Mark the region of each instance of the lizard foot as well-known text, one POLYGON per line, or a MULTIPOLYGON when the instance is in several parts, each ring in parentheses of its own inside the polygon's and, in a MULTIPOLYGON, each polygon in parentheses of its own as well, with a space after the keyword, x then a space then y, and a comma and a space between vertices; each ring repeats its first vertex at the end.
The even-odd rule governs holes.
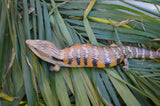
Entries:
POLYGON ((117 47, 119 45, 113 44, 111 44, 110 47, 117 47))
POLYGON ((124 64, 123 69, 124 67, 127 72, 129 68, 129 63, 127 58, 124 59, 124 64))
POLYGON ((52 71, 58 72, 60 70, 60 66, 57 64, 54 65, 56 66, 51 66, 50 69, 52 71))
POLYGON ((129 68, 128 66, 123 66, 123 67, 127 72, 129 68))

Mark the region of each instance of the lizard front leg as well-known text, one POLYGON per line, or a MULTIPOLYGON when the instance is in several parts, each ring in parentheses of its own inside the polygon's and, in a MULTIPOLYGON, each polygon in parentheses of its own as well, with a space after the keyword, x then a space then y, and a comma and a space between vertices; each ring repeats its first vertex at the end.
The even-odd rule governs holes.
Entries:
POLYGON ((54 65, 56 66, 51 66, 50 69, 52 71, 58 72, 60 70, 60 66, 57 64, 54 65))

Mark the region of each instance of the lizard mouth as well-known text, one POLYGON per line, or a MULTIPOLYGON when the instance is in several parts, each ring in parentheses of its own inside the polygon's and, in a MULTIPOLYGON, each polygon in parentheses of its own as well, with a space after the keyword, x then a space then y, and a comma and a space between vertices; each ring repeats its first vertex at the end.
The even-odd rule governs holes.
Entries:
POLYGON ((38 44, 39 44, 40 40, 26 40, 26 44, 29 46, 34 46, 38 44))
POLYGON ((39 43, 43 41, 41 40, 32 40, 28 39, 30 40, 26 40, 26 44, 29 44, 27 45, 32 44, 39 44, 39 43))
POLYGON ((35 48, 35 44, 36 45, 38 44, 34 41, 36 40, 26 40, 26 43, 29 48, 35 48))

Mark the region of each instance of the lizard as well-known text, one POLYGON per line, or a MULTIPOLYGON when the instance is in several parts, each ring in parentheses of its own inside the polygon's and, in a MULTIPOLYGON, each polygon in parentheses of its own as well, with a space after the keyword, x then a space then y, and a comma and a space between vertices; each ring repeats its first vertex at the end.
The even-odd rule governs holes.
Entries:
POLYGON ((72 46, 68 47, 65 48, 61 50, 57 48, 56 47, 51 41, 43 40, 26 40, 26 43, 33 53, 37 55, 38 57, 47 62, 54 64, 53 71, 59 71, 61 66, 70 67, 94 67, 99 68, 112 67, 124 62, 124 64, 123 69, 124 67, 127 71, 129 67, 128 57, 129 58, 147 58, 151 59, 160 58, 160 52, 158 51, 154 51, 141 48, 134 47, 128 46, 121 46, 113 45, 104 47, 100 46, 95 46, 88 43, 84 44, 76 44, 72 46))

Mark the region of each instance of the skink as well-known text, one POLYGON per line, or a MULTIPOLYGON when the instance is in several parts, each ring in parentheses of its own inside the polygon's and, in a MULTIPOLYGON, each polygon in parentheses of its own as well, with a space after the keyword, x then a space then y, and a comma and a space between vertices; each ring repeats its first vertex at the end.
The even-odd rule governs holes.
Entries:
POLYGON ((67 47, 61 50, 60 50, 57 48, 55 46, 52 42, 45 40, 26 40, 26 43, 31 50, 40 58, 45 61, 46 61, 55 65, 53 69, 54 71, 58 71, 60 70, 60 66, 73 67, 95 67, 99 68, 112 67, 122 62, 124 62, 124 67, 127 71, 129 66, 128 59, 129 58, 149 58, 151 59, 160 58, 160 52, 158 51, 147 50, 145 49, 135 47, 125 46, 110 46, 108 47, 94 46, 90 44, 76 44, 70 47, 67 47))

